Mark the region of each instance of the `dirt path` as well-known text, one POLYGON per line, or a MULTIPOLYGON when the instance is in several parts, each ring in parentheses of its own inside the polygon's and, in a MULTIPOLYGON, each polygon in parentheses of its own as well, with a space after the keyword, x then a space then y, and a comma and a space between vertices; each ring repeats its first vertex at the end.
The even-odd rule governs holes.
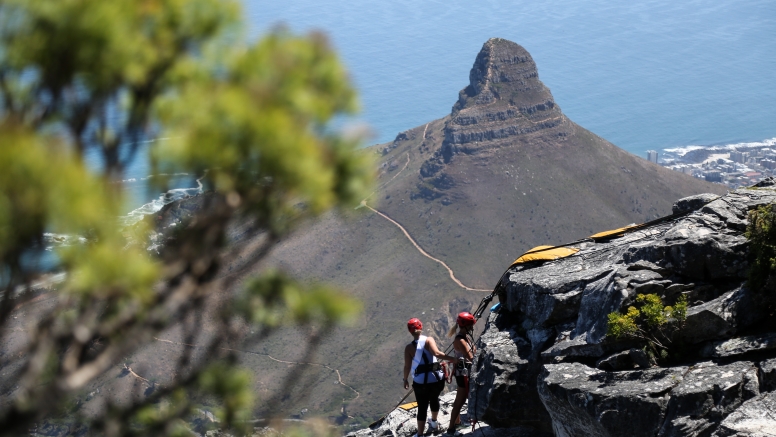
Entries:
POLYGON ((491 292, 493 290, 471 288, 465 285, 458 279, 456 277, 453 271, 445 262, 434 257, 429 254, 419 246, 419 245, 412 237, 406 229, 400 224, 385 214, 371 207, 364 201, 362 205, 389 221, 399 228, 418 251, 424 256, 440 264, 447 270, 452 281, 462 288, 469 291, 491 292))
POLYGON ((365 198, 363 199, 361 203, 356 209, 358 209, 365 205, 366 200, 367 200, 380 190, 382 189, 390 183, 400 174, 406 169, 410 162, 409 153, 406 153, 407 160, 403 168, 398 172, 388 181, 382 184, 365 198))
MULTIPOLYGON (((384 213, 368 205, 367 200, 378 191, 384 188, 408 167, 410 160, 409 153, 407 153, 407 161, 402 169, 388 181, 382 185, 367 197, 362 200, 358 208, 365 207, 387 220, 399 228, 416 249, 425 257, 434 261, 441 265, 447 270, 452 281, 462 288, 468 291, 491 292, 491 290, 471 288, 465 285, 456 277, 453 270, 443 261, 427 253, 415 240, 410 234, 401 224, 394 220, 384 213)), ((423 134, 423 139, 425 139, 426 134, 427 124, 423 134)))
POLYGON ((138 379, 144 382, 151 387, 153 387, 154 383, 147 379, 139 375, 135 372, 126 364, 124 364, 123 367, 126 370, 133 376, 138 379))
MULTIPOLYGON (((352 402, 360 397, 360 393, 351 386, 344 383, 339 370, 324 364, 309 362, 300 362, 281 360, 274 357, 268 354, 251 351, 221 347, 218 349, 222 350, 255 355, 262 356, 279 363, 295 365, 305 365, 321 367, 332 371, 336 373, 338 378, 338 383, 346 387, 356 394, 355 398, 351 399, 352 402)), ((202 348, 200 346, 193 344, 182 343, 164 339, 152 337, 157 341, 182 346, 196 348, 202 348)))

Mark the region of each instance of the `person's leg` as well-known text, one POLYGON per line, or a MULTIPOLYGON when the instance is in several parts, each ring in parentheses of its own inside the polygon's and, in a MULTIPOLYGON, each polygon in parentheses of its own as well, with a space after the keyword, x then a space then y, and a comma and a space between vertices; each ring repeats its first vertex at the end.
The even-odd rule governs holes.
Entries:
POLYGON ((456 398, 455 398, 450 417, 450 422, 449 427, 447 432, 451 434, 455 432, 457 425, 460 419, 460 412, 468 394, 466 391, 465 387, 458 386, 456 393, 456 398))
POLYGON ((425 430, 425 424, 430 397, 430 393, 426 384, 421 384, 413 383, 413 387, 417 403, 418 403, 417 418, 417 429, 418 427, 417 435, 419 436, 424 434, 425 430))
POLYGON ((444 389, 444 381, 440 381, 431 385, 430 404, 432 414, 432 418, 436 418, 436 414, 440 411, 440 404, 439 397, 441 393, 444 389))
MULTIPOLYGON (((440 407, 439 397, 441 393, 444 389, 445 383, 444 381, 439 381, 431 385, 430 405, 431 413, 431 418, 434 423, 436 423, 440 407)), ((434 426, 434 430, 438 429, 438 425, 434 426)))

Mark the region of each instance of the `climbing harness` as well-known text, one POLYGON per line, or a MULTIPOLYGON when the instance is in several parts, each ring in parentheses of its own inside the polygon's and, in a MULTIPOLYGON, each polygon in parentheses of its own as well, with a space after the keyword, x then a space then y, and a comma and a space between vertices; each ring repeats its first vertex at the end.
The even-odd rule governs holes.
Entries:
POLYGON ((430 361, 428 357, 432 354, 424 348, 425 347, 427 336, 420 335, 418 340, 412 342, 416 345, 416 351, 414 356, 410 373, 413 375, 413 382, 422 383, 416 379, 418 376, 423 375, 423 380, 422 384, 427 384, 429 375, 430 374, 434 375, 436 382, 443 380, 444 376, 440 376, 440 371, 442 370, 441 363, 439 363, 433 355, 430 361))

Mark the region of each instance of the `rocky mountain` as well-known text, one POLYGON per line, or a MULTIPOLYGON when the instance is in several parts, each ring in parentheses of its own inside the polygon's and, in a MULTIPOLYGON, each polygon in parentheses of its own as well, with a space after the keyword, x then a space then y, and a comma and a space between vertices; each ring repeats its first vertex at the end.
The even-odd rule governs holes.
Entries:
MULTIPOLYGON (((401 347, 409 340, 404 324, 411 317, 421 317, 429 331, 447 345, 444 334, 458 311, 471 310, 487 292, 491 292, 506 267, 523 252, 539 244, 559 244, 588 236, 600 230, 649 220, 670 213, 672 203, 679 198, 705 192, 724 194, 725 188, 665 169, 628 153, 570 121, 539 78, 535 62, 524 48, 508 40, 492 39, 486 42, 474 63, 467 86, 461 91, 449 115, 398 134, 393 142, 372 147, 379 164, 378 187, 355 213, 347 215, 331 214, 283 242, 272 255, 270 266, 344 288, 364 302, 364 314, 355 327, 342 329, 320 344, 320 361, 339 371, 343 381, 359 393, 332 382, 337 377, 329 370, 311 367, 306 385, 317 388, 290 393, 281 403, 289 413, 307 407, 311 414, 351 415, 366 422, 381 414, 405 393, 401 386, 401 347)), ((287 346, 302 337, 289 332, 258 346, 276 358, 290 361, 299 356, 287 346)), ((258 374, 261 390, 271 393, 288 367, 264 360, 258 374)))
MULTIPOLYGON (((677 201, 672 218, 613 237, 581 240, 570 246, 580 250, 571 256, 551 261, 536 261, 511 267, 498 290, 501 310, 490 315, 484 332, 478 341, 468 405, 468 415, 490 429, 503 429, 504 435, 554 435, 558 437, 676 436, 755 437, 776 436, 776 275, 772 275, 764 287, 751 289, 746 279, 750 268, 749 244, 745 235, 748 211, 776 202, 776 181, 767 186, 739 190, 723 196, 699 195, 677 201), (668 345, 666 357, 648 356, 644 341, 607 335, 608 314, 636 305, 638 295, 654 294, 670 305, 685 299, 689 304, 684 322, 675 332, 659 338, 668 345)), ((394 412, 377 428, 358 431, 352 436, 411 435, 396 426, 403 412, 394 412)))
POLYGON ((581 250, 572 256, 539 265, 513 267, 498 295, 504 309, 491 316, 480 341, 469 411, 494 426, 531 426, 543 430, 553 430, 556 436, 753 436, 776 435, 776 317, 776 291, 771 284, 764 289, 750 289, 746 281, 749 268, 746 229, 747 211, 776 201, 776 186, 741 190, 722 196, 699 196, 677 202, 676 211, 697 208, 687 215, 604 241, 584 241, 575 246, 581 250), (668 359, 659 365, 631 342, 607 336, 607 315, 615 311, 625 312, 640 294, 652 293, 673 304, 683 294, 690 303, 685 322, 668 345, 668 359))

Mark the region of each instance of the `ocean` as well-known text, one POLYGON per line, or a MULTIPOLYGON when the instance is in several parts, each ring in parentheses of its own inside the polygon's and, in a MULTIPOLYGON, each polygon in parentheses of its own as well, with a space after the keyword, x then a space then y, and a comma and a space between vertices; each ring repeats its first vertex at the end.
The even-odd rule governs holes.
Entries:
POLYGON ((434 0, 353 1, 349 0, 287 0, 274 2, 243 0, 249 35, 256 36, 282 24, 295 32, 324 31, 344 61, 361 95, 362 113, 356 121, 368 124, 374 133, 371 143, 390 142, 397 133, 449 114, 460 90, 468 84, 468 73, 483 43, 491 37, 502 37, 524 46, 537 63, 540 78, 551 90, 557 103, 570 119, 630 152, 645 158, 647 150, 697 145, 716 145, 776 138, 776 3, 772 0, 719 0, 715 1, 655 0, 628 2, 605 0, 486 1, 434 0))

